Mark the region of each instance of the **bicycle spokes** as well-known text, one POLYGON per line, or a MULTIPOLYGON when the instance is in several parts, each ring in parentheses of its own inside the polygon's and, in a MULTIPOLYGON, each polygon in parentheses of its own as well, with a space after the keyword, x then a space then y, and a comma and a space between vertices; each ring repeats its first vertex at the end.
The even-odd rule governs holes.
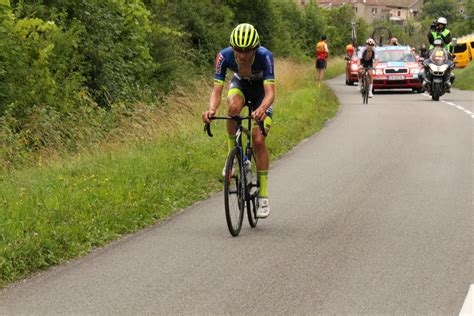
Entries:
POLYGON ((245 187, 244 178, 242 173, 243 167, 241 164, 241 155, 238 147, 234 147, 229 154, 226 164, 224 189, 225 201, 225 211, 228 228, 232 236, 237 236, 241 229, 244 208, 245 194, 245 187))

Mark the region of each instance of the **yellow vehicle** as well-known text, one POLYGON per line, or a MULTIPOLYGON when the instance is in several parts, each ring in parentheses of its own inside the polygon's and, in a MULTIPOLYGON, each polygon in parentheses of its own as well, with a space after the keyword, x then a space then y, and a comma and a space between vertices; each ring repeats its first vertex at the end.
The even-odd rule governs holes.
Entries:
POLYGON ((457 39, 454 45, 454 53, 456 57, 454 61, 457 68, 463 68, 467 66, 473 58, 474 54, 474 33, 457 39))

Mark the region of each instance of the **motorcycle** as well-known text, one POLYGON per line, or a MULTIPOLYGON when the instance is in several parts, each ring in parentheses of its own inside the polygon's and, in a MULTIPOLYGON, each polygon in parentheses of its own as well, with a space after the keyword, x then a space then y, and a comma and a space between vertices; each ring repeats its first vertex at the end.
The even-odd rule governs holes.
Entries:
POLYGON ((451 72, 454 68, 454 62, 449 57, 449 52, 441 47, 436 47, 431 51, 428 59, 423 60, 424 72, 422 75, 423 79, 423 87, 431 96, 433 101, 439 101, 440 96, 450 91, 451 85, 454 80, 454 74, 451 72))

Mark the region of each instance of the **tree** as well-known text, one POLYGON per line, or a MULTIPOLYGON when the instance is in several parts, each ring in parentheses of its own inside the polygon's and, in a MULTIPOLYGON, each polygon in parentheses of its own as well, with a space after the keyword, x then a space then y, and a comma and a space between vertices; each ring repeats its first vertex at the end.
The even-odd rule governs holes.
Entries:
POLYGON ((237 24, 244 23, 249 23, 255 26, 261 39, 263 45, 271 50, 273 50, 275 43, 275 37, 279 35, 275 31, 275 19, 278 19, 277 15, 274 8, 275 2, 274 0, 226 0, 222 1, 230 8, 234 15, 234 28, 237 24))
POLYGON ((439 17, 445 17, 448 21, 449 24, 453 23, 462 19, 460 12, 459 1, 453 0, 432 0, 424 4, 422 18, 426 19, 427 18, 431 20, 435 20, 439 17))

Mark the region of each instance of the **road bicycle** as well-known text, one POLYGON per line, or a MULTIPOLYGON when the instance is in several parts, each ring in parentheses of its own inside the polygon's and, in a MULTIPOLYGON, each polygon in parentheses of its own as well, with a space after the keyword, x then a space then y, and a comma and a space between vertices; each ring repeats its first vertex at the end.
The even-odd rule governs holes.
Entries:
POLYGON ((363 104, 368 104, 369 88, 370 87, 369 83, 368 72, 373 68, 366 68, 364 67, 363 73, 361 79, 361 95, 362 93, 363 104))
MULTIPOLYGON (((246 104, 248 111, 248 116, 243 117, 239 115, 222 117, 216 116, 210 118, 210 120, 233 120, 237 123, 236 138, 236 145, 229 153, 226 160, 224 179, 224 198, 226 221, 230 234, 234 237, 239 235, 242 225, 244 214, 244 209, 247 208, 247 215, 249 224, 252 228, 256 227, 258 220, 256 213, 258 206, 258 196, 260 185, 257 176, 255 155, 251 140, 251 129, 252 121, 250 104, 246 104), (247 127, 242 126, 244 121, 247 121, 247 127), (242 138, 245 134, 245 145, 242 138)), ((210 137, 214 137, 211 132, 210 123, 206 123, 204 129, 210 137)), ((267 136, 262 122, 256 121, 257 125, 264 136, 267 136)))

